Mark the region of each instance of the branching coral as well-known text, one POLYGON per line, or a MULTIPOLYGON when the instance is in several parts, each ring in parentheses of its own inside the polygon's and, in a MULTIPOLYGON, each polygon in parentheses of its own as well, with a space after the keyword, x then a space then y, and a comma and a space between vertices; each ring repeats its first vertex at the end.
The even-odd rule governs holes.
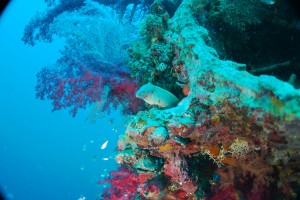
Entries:
MULTIPOLYGON (((107 111, 111 108, 116 108, 121 107, 124 113, 136 113, 142 102, 136 99, 134 94, 138 88, 137 82, 129 78, 129 69, 126 65, 126 61, 128 57, 126 50, 126 45, 133 41, 134 35, 130 26, 123 24, 119 21, 117 13, 113 9, 104 6, 92 1, 87 1, 84 6, 80 6, 79 10, 69 10, 66 8, 62 14, 58 13, 56 17, 47 24, 47 33, 50 35, 57 35, 65 39, 66 44, 65 49, 61 51, 62 57, 58 60, 54 66, 46 67, 38 74, 37 97, 44 99, 49 99, 53 101, 53 110, 58 110, 62 108, 69 108, 72 116, 75 116, 78 109, 83 108, 90 104, 103 102, 99 112, 107 111)), ((28 37, 25 33, 24 37, 28 37)))
MULTIPOLYGON (((130 42, 132 42, 135 36, 133 31, 132 26, 121 23, 118 18, 118 15, 115 10, 104 6, 92 1, 87 1, 85 6, 78 10, 71 12, 66 12, 56 17, 50 27, 49 32, 58 36, 66 39, 66 47, 63 53, 71 57, 78 57, 86 62, 90 62, 89 65, 95 62, 93 66, 102 64, 106 67, 114 67, 110 65, 116 65, 121 68, 125 63, 128 57, 126 50, 126 46, 128 46, 130 42)), ((94 66, 96 68, 102 66, 94 66)))
POLYGON ((59 110, 63 108, 69 108, 72 116, 75 116, 79 108, 85 108, 87 104, 90 104, 94 102, 101 101, 101 95, 106 92, 100 89, 103 87, 103 78, 87 69, 84 67, 80 66, 76 68, 74 67, 67 67, 63 72, 67 74, 67 76, 64 75, 48 68, 43 68, 42 71, 37 74, 38 82, 36 89, 38 98, 43 99, 47 98, 48 99, 53 100, 53 110, 59 110))
POLYGON ((97 112, 108 112, 112 108, 116 109, 116 108, 121 107, 124 113, 136 113, 142 104, 134 95, 135 92, 138 88, 137 83, 130 79, 127 74, 118 73, 107 71, 94 71, 69 59, 69 60, 60 61, 58 66, 47 67, 42 69, 42 71, 37 74, 38 82, 36 89, 38 98, 52 100, 53 107, 53 111, 63 109, 61 108, 69 109, 70 113, 75 116, 78 110, 84 108, 88 105, 99 102, 103 102, 100 108, 98 108, 97 112))
MULTIPOLYGON (((50 30, 50 26, 55 18, 64 12, 73 11, 83 6, 84 4, 84 0, 75 0, 71 2, 69 1, 63 1, 59 4, 54 7, 50 7, 45 13, 39 13, 34 16, 24 30, 24 34, 22 40, 27 44, 31 45, 35 45, 37 41, 51 42, 53 38, 52 39, 53 34, 50 30)), ((49 2, 49 6, 53 6, 53 3, 49 2)))
POLYGON ((244 140, 236 138, 233 142, 229 147, 229 151, 232 155, 232 156, 237 158, 238 157, 245 157, 246 154, 249 153, 250 149, 249 148, 248 142, 244 140))
POLYGON ((137 191, 139 183, 139 177, 134 172, 127 168, 123 166, 122 166, 116 171, 110 172, 110 178, 106 180, 103 182, 99 182, 99 184, 108 183, 112 185, 109 189, 105 190, 103 194, 102 193, 102 198, 107 199, 115 200, 119 199, 130 200, 135 198, 137 194, 137 191))

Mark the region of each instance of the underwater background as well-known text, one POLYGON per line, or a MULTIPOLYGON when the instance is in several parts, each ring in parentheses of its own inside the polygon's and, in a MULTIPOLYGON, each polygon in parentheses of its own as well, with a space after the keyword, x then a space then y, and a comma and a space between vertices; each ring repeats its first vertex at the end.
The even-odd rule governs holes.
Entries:
POLYGON ((61 1, 57 0, 25 1, 13 0, 0 18, 0 92, 0 190, 6 199, 76 199, 80 200, 97 199, 125 200, 138 199, 184 199, 235 200, 300 199, 300 18, 295 1, 275 0, 84 0, 61 1))
POLYGON ((24 28, 31 18, 36 12, 45 8, 45 1, 31 1, 13 0, 0 18, 0 51, 1 57, 0 62, 1 70, 0 75, 1 79, 0 122, 0 190, 6 199, 24 200, 33 199, 78 199, 82 196, 88 199, 95 199, 101 192, 101 187, 97 183, 103 176, 107 176, 109 171, 116 168, 116 164, 113 158, 115 154, 115 148, 118 136, 114 129, 124 130, 124 125, 113 112, 109 118, 100 120, 95 124, 86 121, 86 115, 79 112, 77 117, 73 118, 65 111, 52 113, 51 104, 35 99, 36 73, 44 66, 55 61, 59 54, 58 50, 62 47, 62 41, 56 41, 54 45, 41 44, 33 48, 25 45, 21 40, 24 28), (100 148, 105 141, 109 141, 106 149, 102 150, 100 148), (112 117, 117 123, 109 122, 112 117), (110 160, 102 160, 106 157, 110 160))

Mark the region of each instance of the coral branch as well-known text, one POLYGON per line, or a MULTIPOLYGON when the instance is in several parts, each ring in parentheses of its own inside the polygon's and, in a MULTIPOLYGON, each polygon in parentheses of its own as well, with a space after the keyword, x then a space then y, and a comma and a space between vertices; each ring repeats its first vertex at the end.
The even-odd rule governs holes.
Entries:
POLYGON ((103 192, 103 194, 101 195, 103 199, 108 200, 119 200, 117 199, 128 200, 135 199, 138 190, 139 180, 138 176, 132 171, 124 166, 120 166, 117 171, 110 172, 110 178, 105 180, 104 182, 98 182, 99 184, 110 183, 111 187, 103 192))

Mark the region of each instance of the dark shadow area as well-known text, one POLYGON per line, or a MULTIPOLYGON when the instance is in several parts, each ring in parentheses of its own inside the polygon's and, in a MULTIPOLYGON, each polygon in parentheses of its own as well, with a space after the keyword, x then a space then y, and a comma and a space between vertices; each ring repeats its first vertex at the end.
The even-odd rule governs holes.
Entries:
POLYGON ((9 4, 10 0, 2 0, 0 3, 0 17, 1 15, 2 14, 4 10, 7 6, 9 4))
POLYGON ((0 191, 0 200, 5 200, 1 190, 0 191))

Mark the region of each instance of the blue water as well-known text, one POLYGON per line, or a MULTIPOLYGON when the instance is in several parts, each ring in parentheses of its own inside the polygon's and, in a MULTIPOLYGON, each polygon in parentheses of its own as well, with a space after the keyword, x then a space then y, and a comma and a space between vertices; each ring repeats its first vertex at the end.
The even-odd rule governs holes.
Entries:
POLYGON ((118 114, 115 113, 103 119, 99 119, 95 125, 90 123, 85 119, 89 111, 81 111, 74 119, 64 110, 51 113, 52 107, 50 102, 35 99, 36 73, 44 66, 54 63, 59 56, 58 50, 62 48, 63 42, 58 40, 50 44, 38 44, 34 47, 25 46, 21 40, 24 28, 28 23, 31 17, 39 10, 44 10, 44 0, 14 0, 2 15, 0 19, 0 123, 0 188, 6 199, 23 200, 78 199, 85 196, 87 200, 97 198, 104 188, 96 183, 107 175, 109 171, 117 167, 113 158, 116 153, 115 148, 119 133, 125 130, 122 122, 111 123, 110 119, 119 120, 118 114), (107 139, 109 142, 107 148, 103 150, 99 148, 107 139), (117 133, 112 129, 119 129, 117 133), (110 158, 104 161, 103 158, 110 158))

